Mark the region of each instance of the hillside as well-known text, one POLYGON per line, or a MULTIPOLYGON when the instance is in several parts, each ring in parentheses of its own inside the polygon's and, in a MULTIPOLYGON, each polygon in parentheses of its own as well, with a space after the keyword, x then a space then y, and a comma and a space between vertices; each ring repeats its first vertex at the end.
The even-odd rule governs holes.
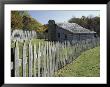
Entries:
POLYGON ((96 48, 89 50, 81 54, 75 61, 70 64, 69 64, 63 68, 61 69, 57 72, 56 72, 54 76, 58 77, 56 76, 63 77, 99 77, 100 75, 100 53, 99 55, 100 51, 100 49, 101 48, 97 47, 96 48))

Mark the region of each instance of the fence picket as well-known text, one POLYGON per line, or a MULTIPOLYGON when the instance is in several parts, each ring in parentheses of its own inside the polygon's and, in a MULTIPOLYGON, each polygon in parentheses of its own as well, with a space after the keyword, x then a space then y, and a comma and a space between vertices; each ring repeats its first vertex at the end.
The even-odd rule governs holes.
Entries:
POLYGON ((18 77, 19 77, 19 49, 18 42, 16 42, 15 53, 15 64, 14 62, 15 66, 15 76, 18 77))
POLYGON ((34 44, 34 77, 36 77, 36 61, 37 57, 36 50, 36 44, 34 44))
POLYGON ((44 70, 43 73, 45 78, 46 76, 46 63, 47 65, 46 60, 46 45, 44 46, 43 57, 43 64, 44 68, 43 66, 44 70))
POLYGON ((42 76, 40 75, 41 71, 40 73, 41 69, 40 71, 41 65, 41 59, 40 61, 41 54, 40 47, 40 43, 39 41, 39 45, 38 58, 38 77, 42 76))
POLYGON ((47 53, 47 57, 46 55, 47 59, 47 78, 49 75, 49 43, 47 42, 46 46, 47 44, 47 52, 46 50, 47 53))
POLYGON ((26 77, 26 65, 27 61, 26 52, 26 47, 27 49, 26 44, 24 41, 23 52, 23 62, 22 60, 23 64, 23 77, 26 77))
POLYGON ((32 77, 33 72, 32 74, 33 70, 33 63, 32 65, 33 61, 33 54, 32 49, 33 51, 31 41, 29 44, 29 77, 32 77))

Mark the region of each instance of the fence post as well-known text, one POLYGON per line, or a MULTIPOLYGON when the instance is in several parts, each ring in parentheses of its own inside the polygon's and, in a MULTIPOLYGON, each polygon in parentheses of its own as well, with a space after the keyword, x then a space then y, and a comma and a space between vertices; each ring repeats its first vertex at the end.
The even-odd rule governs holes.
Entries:
POLYGON ((36 44, 34 44, 34 77, 36 77, 36 61, 37 57, 36 52, 36 44))
POLYGON ((22 60, 23 64, 22 68, 23 66, 23 77, 26 77, 26 66, 27 62, 26 51, 26 43, 24 41, 23 50, 23 62, 22 60))
POLYGON ((47 42, 47 52, 46 50, 47 54, 47 76, 49 76, 49 42, 47 42))
POLYGON ((46 44, 44 45, 43 56, 43 64, 44 62, 43 67, 44 65, 43 70, 43 76, 46 77, 46 63, 47 65, 46 60, 46 44))
POLYGON ((64 48, 64 41, 61 45, 62 51, 62 55, 61 53, 62 59, 61 58, 62 62, 62 67, 66 66, 65 65, 65 55, 64 51, 65 53, 64 48))
POLYGON ((52 70, 51 71, 52 75, 50 76, 53 76, 55 69, 55 54, 56 52, 55 47, 55 43, 53 42, 51 42, 52 46, 52 62, 51 60, 52 64, 52 68, 51 66, 52 70))
POLYGON ((59 50, 58 41, 55 46, 56 46, 56 56, 55 67, 55 71, 59 70, 58 69, 59 59, 59 50))
POLYGON ((33 53, 31 41, 30 40, 29 47, 29 77, 32 77, 32 72, 33 66, 32 62, 33 64, 33 53))
POLYGON ((40 48, 40 42, 39 42, 38 55, 38 77, 42 76, 40 75, 40 71, 41 65, 40 67, 41 62, 40 59, 41 55, 40 48))
POLYGON ((52 53, 51 42, 49 42, 49 69, 50 67, 49 72, 49 76, 51 76, 52 68, 52 53))
POLYGON ((16 42, 15 51, 15 70, 14 68, 15 72, 15 77, 19 77, 19 50, 18 41, 16 42))
POLYGON ((40 53, 41 51, 40 63, 40 71, 41 69, 40 74, 42 78, 44 74, 43 71, 44 67, 43 66, 43 50, 44 52, 43 45, 43 41, 41 44, 40 53))
POLYGON ((55 42, 52 42, 52 47, 53 53, 52 64, 53 68, 52 66, 53 69, 52 70, 53 75, 55 71, 55 63, 56 59, 55 61, 56 51, 55 42))
POLYGON ((14 62, 15 58, 14 59, 15 55, 15 51, 14 53, 15 48, 11 48, 11 76, 14 77, 15 73, 14 75, 14 71, 15 67, 14 69, 15 65, 14 67, 15 64, 15 60, 14 62))

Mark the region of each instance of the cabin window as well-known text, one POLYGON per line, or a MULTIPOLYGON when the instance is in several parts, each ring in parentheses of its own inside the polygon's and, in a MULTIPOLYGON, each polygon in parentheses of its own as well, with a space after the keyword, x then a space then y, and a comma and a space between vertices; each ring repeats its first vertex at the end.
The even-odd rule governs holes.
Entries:
POLYGON ((65 39, 67 39, 67 35, 65 33, 65 39))
POLYGON ((58 33, 58 38, 60 38, 60 33, 58 33))
POLYGON ((94 37, 97 37, 96 33, 95 35, 94 33, 94 37))

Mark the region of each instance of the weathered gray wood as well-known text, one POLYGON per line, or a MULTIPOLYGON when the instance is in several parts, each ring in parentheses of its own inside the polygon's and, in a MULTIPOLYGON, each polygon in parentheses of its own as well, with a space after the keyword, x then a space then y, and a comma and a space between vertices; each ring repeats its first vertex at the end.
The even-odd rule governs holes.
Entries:
POLYGON ((15 53, 15 77, 19 77, 19 50, 18 41, 16 42, 15 53))
POLYGON ((52 51, 51 43, 49 41, 49 68, 50 66, 49 72, 49 76, 53 75, 52 74, 52 53, 51 55, 52 51))
POLYGON ((47 52, 46 50, 47 54, 47 77, 49 77, 49 43, 47 41, 47 47, 46 45, 47 48, 47 52))
POLYGON ((53 42, 51 42, 51 78, 54 72, 54 61, 53 63, 54 57, 54 51, 53 46, 53 42))
POLYGON ((26 77, 26 65, 27 61, 26 52, 27 46, 26 48, 26 43, 24 43, 23 50, 23 77, 26 77))
MULTIPOLYGON (((67 64, 68 55, 67 52, 69 51, 65 50, 65 63, 67 64)), ((66 46, 67 42, 65 40, 65 44, 64 48, 66 49, 67 45, 66 46)))
MULTIPOLYGON (((65 60, 66 56, 65 58, 65 54, 64 52, 63 55, 63 62, 64 66, 63 64, 64 67, 66 65, 65 60)), ((62 48, 64 51, 65 52, 65 44, 64 42, 62 48)))
POLYGON ((56 45, 56 56, 55 67, 55 71, 59 70, 58 69, 58 65, 59 59, 58 60, 59 54, 59 50, 58 43, 56 43, 55 47, 56 45))
POLYGON ((57 54, 58 53, 57 58, 58 66, 58 70, 60 67, 60 48, 61 50, 60 46, 60 42, 59 41, 57 45, 58 46, 58 50, 57 54))
POLYGON ((33 73, 32 71, 33 67, 33 53, 32 49, 33 51, 31 42, 30 40, 29 47, 29 77, 32 77, 33 73))
POLYGON ((47 65, 46 60, 46 44, 45 44, 43 52, 43 67, 44 65, 43 69, 44 68, 43 72, 43 76, 46 77, 46 63, 47 65))
POLYGON ((41 54, 40 61, 41 61, 40 65, 41 69, 40 67, 41 71, 41 76, 42 78, 44 74, 43 71, 44 71, 43 68, 44 70, 43 61, 43 56, 44 58, 43 53, 44 50, 43 47, 44 49, 43 44, 44 46, 43 42, 41 42, 41 46, 40 50, 41 54))
POLYGON ((13 62, 11 62, 11 69, 12 71, 14 64, 13 66, 13 62))
POLYGON ((34 77, 36 77, 36 72, 37 74, 36 69, 36 65, 37 67, 36 61, 37 57, 36 50, 36 44, 34 44, 34 77))
POLYGON ((41 64, 40 66, 41 63, 41 59, 40 61, 41 56, 41 52, 40 49, 41 51, 40 46, 40 41, 39 43, 39 47, 38 50, 39 48, 38 53, 38 77, 42 76, 40 75, 41 71, 40 73, 41 64))
POLYGON ((56 43, 52 42, 52 50, 53 54, 52 63, 52 76, 54 74, 55 70, 55 59, 56 49, 55 44, 56 43))

